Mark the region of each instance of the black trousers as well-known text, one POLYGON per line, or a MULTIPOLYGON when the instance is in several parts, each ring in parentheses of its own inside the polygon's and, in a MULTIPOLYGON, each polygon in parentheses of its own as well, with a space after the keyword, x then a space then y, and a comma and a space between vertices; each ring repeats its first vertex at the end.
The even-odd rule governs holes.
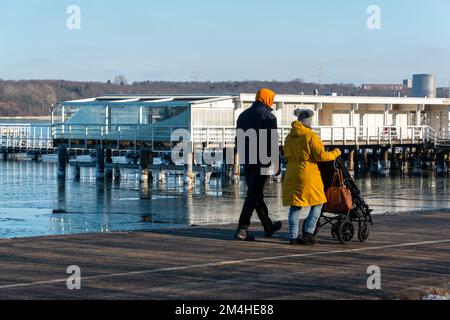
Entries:
POLYGON ((245 177, 248 189, 246 199, 241 214, 239 222, 239 228, 244 229, 248 229, 253 212, 256 211, 261 222, 266 232, 270 231, 272 227, 272 222, 269 216, 268 209, 264 201, 264 186, 268 176, 261 175, 261 166, 249 165, 245 167, 245 177))

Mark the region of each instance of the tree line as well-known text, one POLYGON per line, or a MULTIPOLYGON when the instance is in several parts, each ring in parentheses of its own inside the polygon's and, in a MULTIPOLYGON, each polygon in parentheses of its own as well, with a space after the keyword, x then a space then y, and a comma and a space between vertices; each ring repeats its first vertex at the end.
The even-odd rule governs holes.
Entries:
POLYGON ((216 82, 182 82, 152 81, 136 82, 129 84, 125 81, 117 81, 104 83, 100 82, 82 82, 58 80, 22 80, 18 81, 0 80, 0 117, 21 116, 48 116, 51 105, 62 101, 95 97, 108 94, 175 94, 206 94, 210 95, 219 94, 229 94, 252 93, 263 87, 268 87, 280 94, 313 94, 316 89, 319 94, 328 94, 335 92, 341 95, 369 95, 376 96, 391 95, 393 93, 380 90, 364 91, 359 87, 352 84, 324 84, 308 83, 301 80, 287 81, 238 81, 216 82))

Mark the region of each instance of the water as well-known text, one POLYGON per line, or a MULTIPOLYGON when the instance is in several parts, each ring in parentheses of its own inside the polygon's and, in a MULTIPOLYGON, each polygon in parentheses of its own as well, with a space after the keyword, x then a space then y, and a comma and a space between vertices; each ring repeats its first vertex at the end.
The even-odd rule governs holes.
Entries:
MULTIPOLYGON (((142 190, 139 185, 136 171, 123 171, 123 181, 107 183, 95 180, 95 169, 82 169, 80 181, 75 181, 71 175, 72 170, 68 169, 69 174, 64 182, 56 178, 57 165, 53 163, 37 162, 0 162, 0 238, 9 238, 96 232, 147 230, 161 227, 214 224, 236 223, 245 197, 245 187, 243 182, 240 187, 230 186, 223 188, 220 181, 212 180, 210 188, 206 190, 198 184, 194 192, 185 192, 180 178, 173 177, 164 185, 154 186, 152 190, 142 190)), ((448 197, 449 187, 448 178, 431 177, 393 178, 375 178, 357 179, 357 182, 370 206, 378 213, 387 213, 448 208, 450 204, 448 197)), ((287 209, 281 206, 281 184, 272 183, 267 186, 266 192, 267 204, 274 219, 287 220, 287 209)))

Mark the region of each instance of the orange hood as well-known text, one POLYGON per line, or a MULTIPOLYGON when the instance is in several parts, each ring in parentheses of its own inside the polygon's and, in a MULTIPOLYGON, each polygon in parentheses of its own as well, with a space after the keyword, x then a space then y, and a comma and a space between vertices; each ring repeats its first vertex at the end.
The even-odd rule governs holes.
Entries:
POLYGON ((264 103, 267 106, 271 108, 273 107, 275 95, 277 95, 272 90, 266 89, 263 89, 259 90, 256 96, 256 101, 264 103))

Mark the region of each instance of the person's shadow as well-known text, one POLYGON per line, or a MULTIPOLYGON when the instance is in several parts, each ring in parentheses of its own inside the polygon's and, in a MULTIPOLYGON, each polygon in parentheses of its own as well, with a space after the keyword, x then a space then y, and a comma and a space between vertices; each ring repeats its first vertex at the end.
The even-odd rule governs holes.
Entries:
MULTIPOLYGON (((179 228, 171 228, 147 231, 147 232, 156 234, 169 235, 174 237, 191 238, 225 241, 233 241, 238 243, 240 241, 234 240, 235 229, 230 226, 225 226, 221 227, 215 226, 210 227, 206 226, 202 227, 194 226, 193 227, 179 228)), ((290 240, 289 234, 287 231, 283 230, 277 233, 270 238, 266 238, 264 235, 264 231, 258 231, 255 226, 255 230, 251 230, 251 234, 255 235, 256 239, 255 243, 268 243, 276 245, 283 245, 289 244, 290 240)), ((336 239, 332 238, 328 229, 329 228, 323 228, 322 232, 318 235, 319 244, 325 244, 330 245, 334 244, 339 245, 339 243, 336 239)))

